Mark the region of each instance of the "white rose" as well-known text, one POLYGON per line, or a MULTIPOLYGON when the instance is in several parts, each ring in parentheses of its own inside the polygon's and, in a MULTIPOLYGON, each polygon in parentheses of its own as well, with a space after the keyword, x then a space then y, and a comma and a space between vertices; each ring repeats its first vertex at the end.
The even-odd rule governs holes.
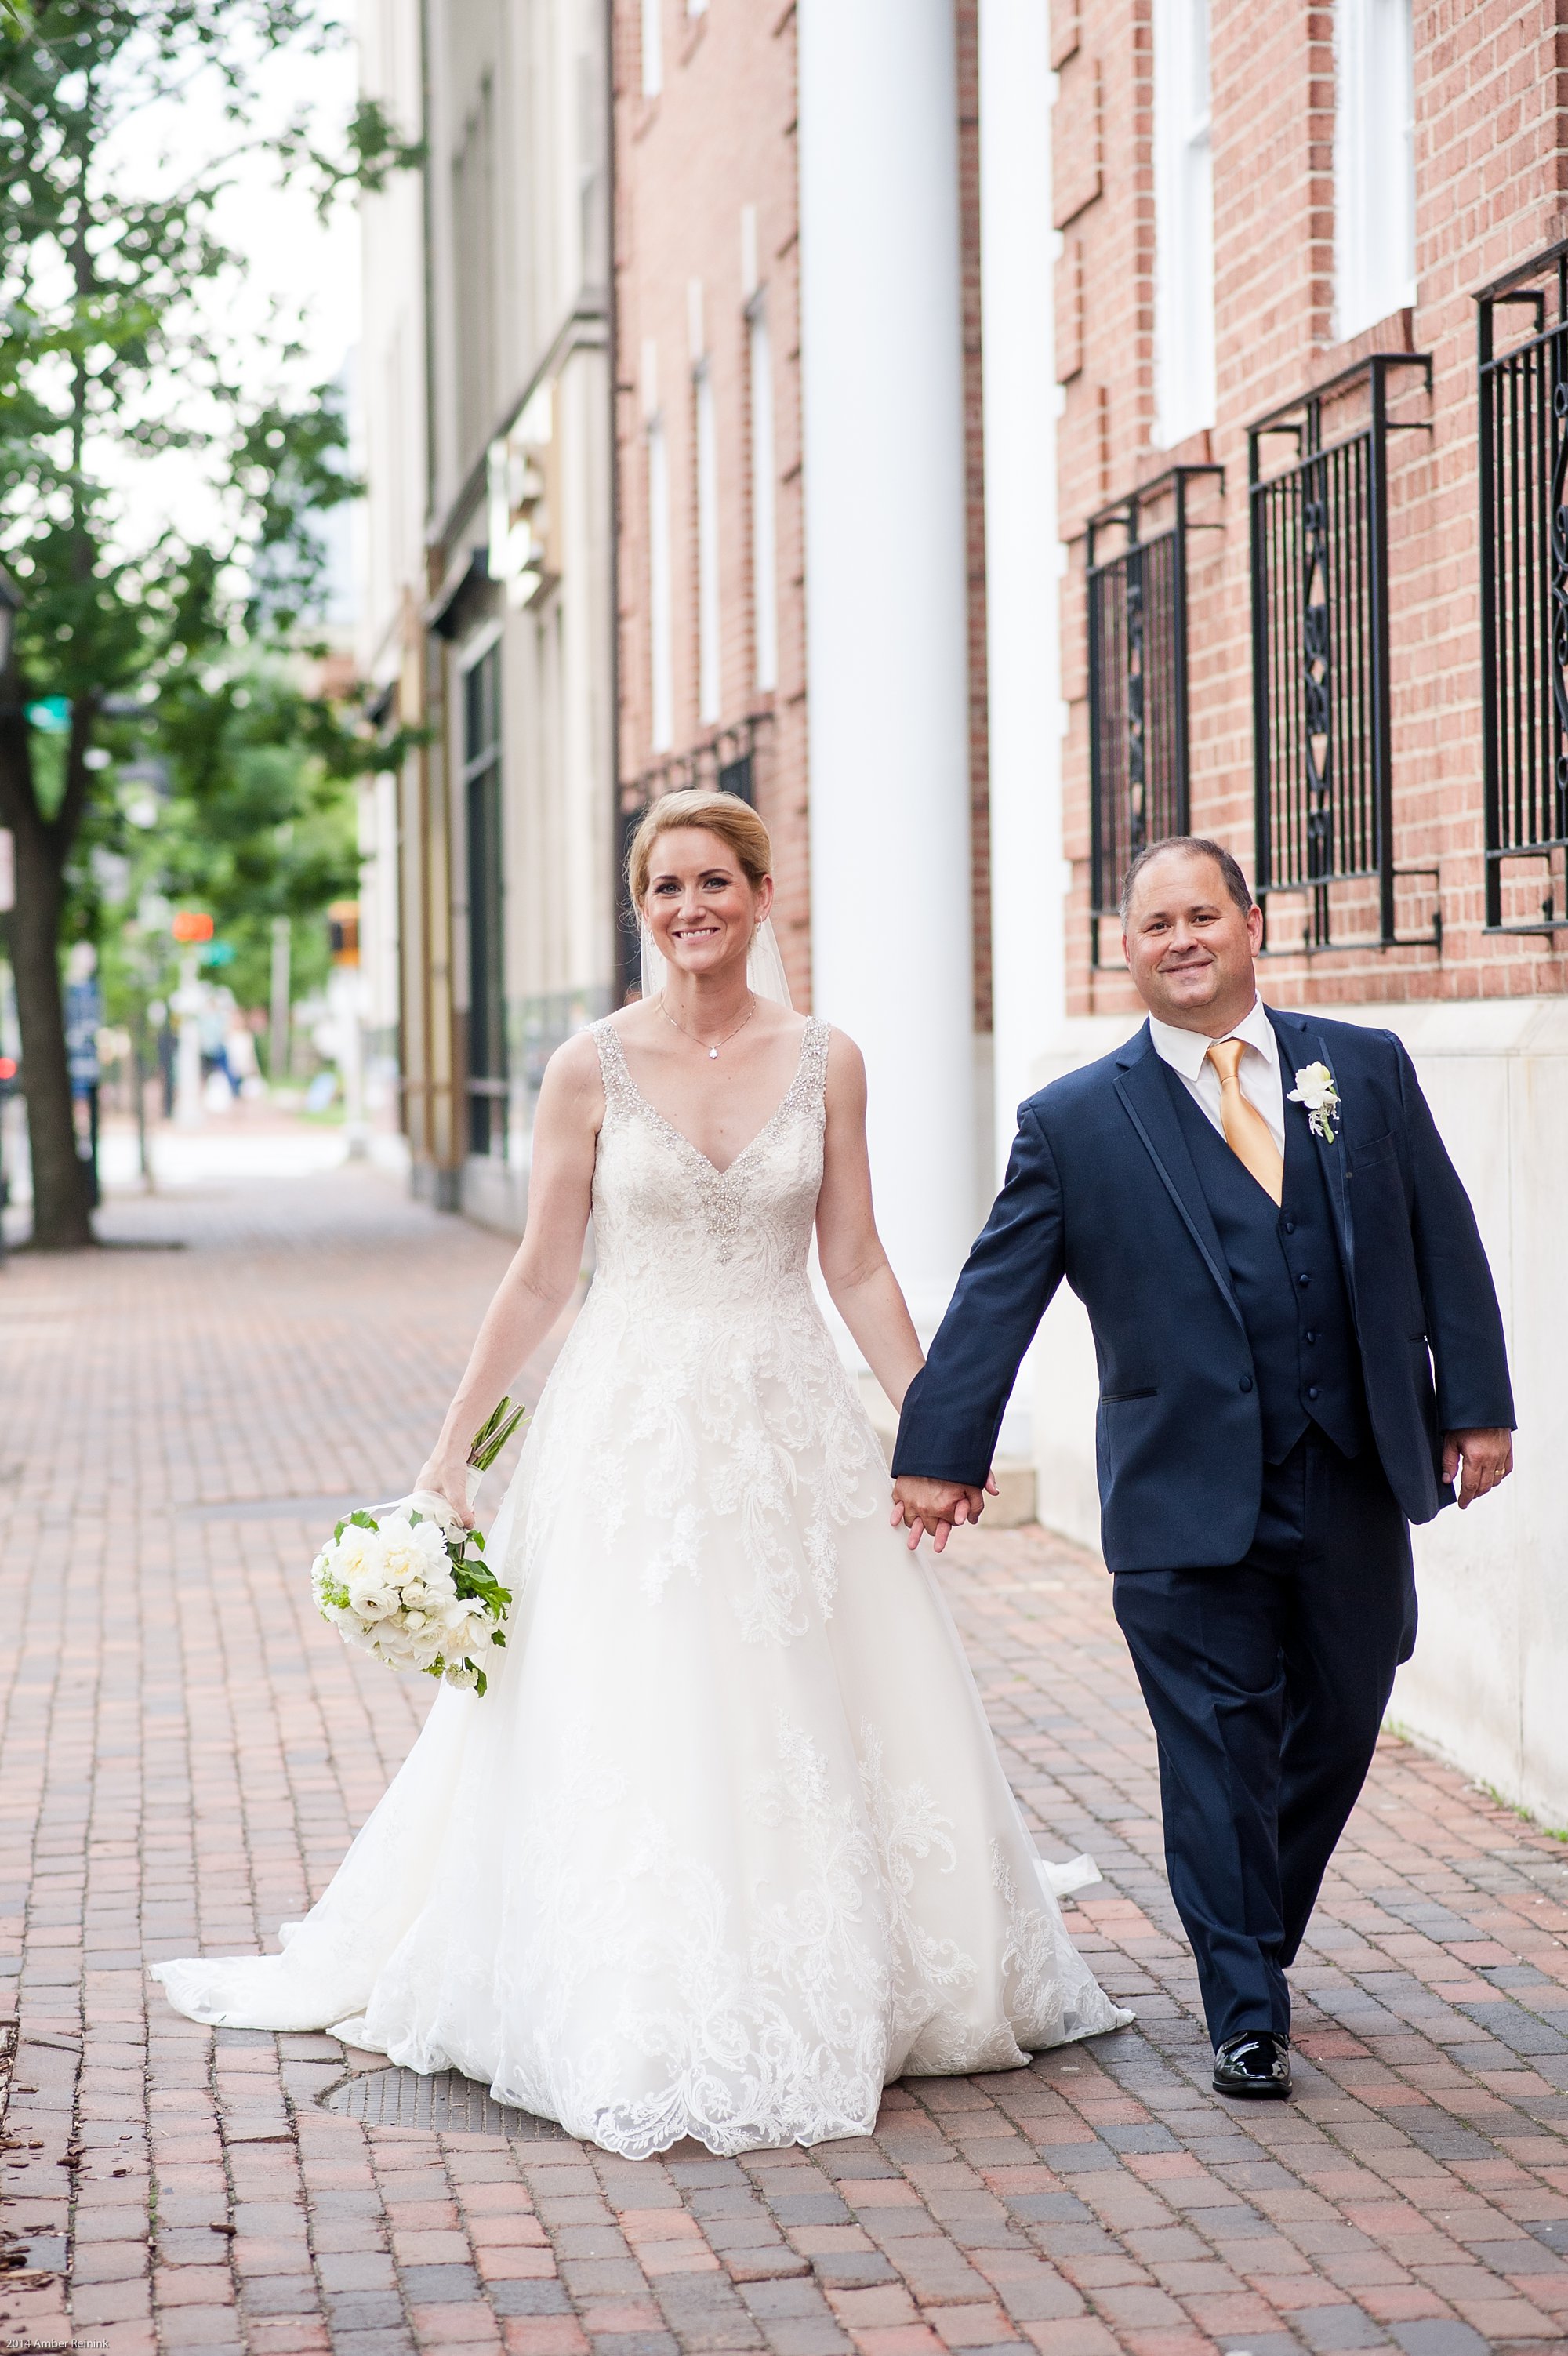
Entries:
POLYGON ((405 1514, 392 1516, 382 1526, 383 1558, 389 1574, 400 1587, 416 1579, 434 1583, 450 1577, 446 1545, 440 1531, 432 1521, 412 1524, 405 1514))
POLYGON ((402 1619, 378 1624, 370 1638, 371 1649, 396 1669, 419 1669, 427 1666, 441 1649, 440 1631, 412 1628, 402 1619))
POLYGON ((341 1537, 334 1541, 330 1550, 338 1577, 349 1580, 380 1565, 381 1551, 378 1533, 351 1523, 345 1526, 341 1537))
POLYGON ((467 1604, 457 1604, 454 1612, 446 1612, 439 1625, 443 1630, 443 1651, 456 1661, 486 1641, 482 1622, 467 1604))
POLYGON ((356 1617, 367 1624, 381 1621, 397 1610, 397 1593, 379 1569, 366 1569, 349 1583, 349 1608, 356 1617))

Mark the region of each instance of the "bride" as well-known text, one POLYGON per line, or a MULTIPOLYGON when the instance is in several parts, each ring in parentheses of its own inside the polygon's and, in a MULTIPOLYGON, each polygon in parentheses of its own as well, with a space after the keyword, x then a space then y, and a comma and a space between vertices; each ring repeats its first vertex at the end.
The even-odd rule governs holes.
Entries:
POLYGON ((492 1303, 421 1483, 467 1523, 466 1444, 571 1298, 592 1213, 596 1275, 542 1399, 489 1549, 514 1599, 507 1648, 486 1697, 443 1688, 410 1754, 322 1898, 276 1956, 168 1962, 155 1970, 179 2011, 217 2025, 333 2031, 423 2073, 456 2068, 512 2104, 630 2158, 694 2136, 718 2154, 871 2133, 884 2084, 899 2076, 1020 2067, 1030 2051, 1124 2024, 1068 1939, 1055 1892, 1098 1878, 1091 1864, 1044 1867, 1001 1769, 977 1691, 929 1567, 888 1525, 884 1459, 815 1303, 806 1265, 814 1224, 825 1285, 888 1398, 899 1402, 922 1356, 873 1220, 861 1055, 843 1033, 790 1012, 770 927, 770 843, 759 817, 731 795, 679 791, 653 805, 632 844, 628 877, 644 927, 646 996, 567 1043, 551 1060, 536 1108, 526 1236, 492 1303))

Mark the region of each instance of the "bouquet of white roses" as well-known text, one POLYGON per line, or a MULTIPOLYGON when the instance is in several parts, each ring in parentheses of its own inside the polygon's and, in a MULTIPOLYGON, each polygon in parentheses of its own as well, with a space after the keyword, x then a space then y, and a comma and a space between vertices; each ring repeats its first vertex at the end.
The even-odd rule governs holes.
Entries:
MULTIPOLYGON (((504 1619, 512 1599, 484 1562, 484 1537, 462 1527, 436 1498, 418 1494, 391 1505, 356 1511, 338 1522, 311 1569, 317 1607, 348 1644, 358 1644, 396 1671, 416 1670, 484 1696, 489 1679, 480 1663, 489 1646, 505 1647, 504 1619)), ((483 1476, 524 1418, 505 1398, 475 1438, 467 1459, 472 1473, 483 1476)))

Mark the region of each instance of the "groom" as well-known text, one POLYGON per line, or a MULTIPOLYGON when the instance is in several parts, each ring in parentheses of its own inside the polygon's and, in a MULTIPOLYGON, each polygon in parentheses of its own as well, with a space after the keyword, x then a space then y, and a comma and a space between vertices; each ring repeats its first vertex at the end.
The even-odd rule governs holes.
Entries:
POLYGON ((1026 1101, 1005 1183, 901 1413, 893 1518, 937 1537, 979 1513, 1004 1408, 1035 1328, 1063 1277, 1089 1309, 1101 1375, 1097 1447, 1104 1557, 1114 1577, 1114 1603, 1157 1735, 1167 1872, 1196 1958, 1220 2093, 1280 2099, 1290 2091, 1288 1965, 1297 1954, 1326 1865, 1368 1772, 1397 1665, 1412 1652, 1417 1611, 1408 1529, 1457 1497, 1462 1509, 1509 1475, 1513 1408, 1498 1305, 1473 1214, 1402 1046, 1390 1033, 1262 1007, 1254 980, 1262 922, 1237 862, 1215 842, 1180 837, 1144 851, 1130 868, 1122 903, 1125 958, 1150 1021, 1128 1045, 1026 1101))

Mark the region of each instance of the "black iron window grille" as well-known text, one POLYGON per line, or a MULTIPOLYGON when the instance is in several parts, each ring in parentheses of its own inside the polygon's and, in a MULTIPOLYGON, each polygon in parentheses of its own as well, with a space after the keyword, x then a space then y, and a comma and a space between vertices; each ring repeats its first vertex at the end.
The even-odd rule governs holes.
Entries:
POLYGON ((1189 830, 1187 660, 1187 536, 1189 530, 1219 528, 1189 521, 1188 491, 1198 477, 1224 478, 1219 466, 1180 466, 1089 520, 1087 544, 1091 857, 1090 955, 1099 966, 1101 921, 1116 916, 1122 883, 1130 862, 1148 843, 1189 830))
POLYGON ((1568 846, 1568 249, 1565 242, 1490 286, 1478 296, 1479 435, 1483 744, 1486 826, 1486 927, 1498 932, 1550 934, 1568 926, 1563 866, 1568 846))
POLYGON ((640 951, 639 929, 626 893, 626 869, 632 836, 651 802, 669 793, 694 787, 730 792, 755 807, 757 779, 772 715, 764 712, 718 730, 695 746, 660 760, 621 786, 618 791, 618 893, 619 903, 618 991, 620 996, 639 984, 640 951))
POLYGON ((1390 417, 1391 379, 1412 371, 1431 390, 1430 356, 1389 352, 1378 355, 1249 428, 1255 801, 1255 892, 1265 916, 1265 947, 1290 954, 1441 944, 1436 869, 1395 866, 1391 712, 1388 490, 1389 436, 1399 431, 1432 431, 1428 421, 1390 417), (1422 885, 1433 910, 1428 929, 1401 933, 1402 884, 1422 885), (1304 909, 1300 937, 1270 939, 1271 899, 1293 894, 1304 909), (1286 464, 1264 474, 1265 447, 1283 440, 1294 448, 1286 464))

